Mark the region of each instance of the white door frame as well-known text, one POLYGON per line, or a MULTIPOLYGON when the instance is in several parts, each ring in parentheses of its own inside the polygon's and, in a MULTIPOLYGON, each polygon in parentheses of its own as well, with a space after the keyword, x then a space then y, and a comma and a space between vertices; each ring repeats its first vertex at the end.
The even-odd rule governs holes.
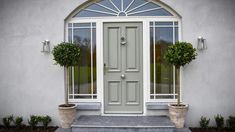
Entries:
MULTIPOLYGON (((104 111, 104 77, 103 72, 104 74, 103 67, 103 24, 107 22, 142 22, 143 26, 143 43, 142 41, 143 47, 143 114, 139 115, 134 115, 137 116, 146 115, 146 111, 147 112, 145 103, 148 102, 156 102, 156 100, 150 100, 150 95, 149 97, 150 89, 150 55, 149 57, 150 50, 150 46, 149 44, 150 40, 149 38, 150 34, 149 25, 150 21, 157 21, 161 22, 168 21, 173 21, 178 22, 179 35, 179 39, 181 42, 182 38, 181 21, 178 17, 174 17, 170 16, 172 17, 113 17, 89 18, 73 18, 68 21, 65 25, 66 29, 65 30, 65 40, 68 41, 68 23, 79 23, 96 22, 96 36, 97 52, 97 84, 97 99, 75 100, 70 100, 68 101, 76 103, 81 102, 100 102, 101 104, 101 115, 111 115, 116 116, 127 115, 129 114, 105 114, 104 111)), ((174 102, 177 100, 164 100, 166 99, 160 100, 159 98, 158 102, 174 102)), ((180 86, 181 90, 180 92, 182 93, 182 87, 181 75, 180 78, 180 86)), ((135 114, 131 114, 129 115, 133 115, 135 114)), ((182 70, 181 73, 182 75, 182 70)))

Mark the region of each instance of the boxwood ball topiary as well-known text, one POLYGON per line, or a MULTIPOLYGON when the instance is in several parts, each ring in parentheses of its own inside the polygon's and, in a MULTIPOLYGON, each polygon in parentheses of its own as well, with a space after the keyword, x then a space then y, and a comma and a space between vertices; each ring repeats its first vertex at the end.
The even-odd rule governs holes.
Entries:
POLYGON ((176 68, 180 68, 180 67, 185 65, 189 63, 196 58, 197 55, 195 47, 194 49, 191 43, 183 42, 177 42, 173 45, 169 46, 165 54, 164 55, 164 59, 165 59, 167 63, 174 65, 176 68))
POLYGON ((67 67, 71 66, 75 66, 79 64, 80 50, 79 46, 72 43, 67 42, 63 42, 54 47, 52 52, 54 57, 54 59, 56 62, 56 64, 59 64, 61 66, 67 67))

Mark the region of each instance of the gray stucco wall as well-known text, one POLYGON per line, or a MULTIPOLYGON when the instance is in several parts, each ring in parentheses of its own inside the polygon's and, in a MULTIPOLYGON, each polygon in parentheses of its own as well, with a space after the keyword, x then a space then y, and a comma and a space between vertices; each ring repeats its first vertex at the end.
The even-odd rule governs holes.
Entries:
MULTIPOLYGON (((52 56, 41 53, 40 51, 42 47, 41 40, 49 39, 53 45, 64 40, 64 20, 69 13, 85 0, 5 0, 1 0, 0 3, 0 93, 0 118, 6 115, 12 114, 17 115, 23 115, 26 119, 31 114, 47 114, 51 116, 55 122, 51 125, 58 125, 57 104, 63 103, 63 97, 64 93, 63 88, 63 69, 57 65, 53 65, 52 56)), ((231 0, 161 0, 177 11, 182 17, 183 26, 182 29, 183 40, 191 42, 196 46, 196 38, 201 35, 206 38, 208 49, 198 53, 197 60, 183 68, 182 78, 183 98, 184 102, 190 105, 187 121, 187 126, 197 126, 199 118, 203 115, 212 118, 215 114, 219 113, 226 117, 229 115, 235 115, 235 103, 233 102, 235 95, 235 41, 234 43, 235 35, 235 1, 231 0)))

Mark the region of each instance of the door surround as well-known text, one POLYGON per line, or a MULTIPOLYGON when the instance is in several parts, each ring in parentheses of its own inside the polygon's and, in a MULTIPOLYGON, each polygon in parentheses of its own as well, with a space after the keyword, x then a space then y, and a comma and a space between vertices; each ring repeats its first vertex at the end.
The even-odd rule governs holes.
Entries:
MULTIPOLYGON (((96 30, 97 56, 97 99, 91 100, 86 99, 82 100, 69 100, 70 102, 77 103, 82 103, 99 102, 102 104, 100 114, 103 116, 107 116, 111 115, 116 116, 124 116, 122 115, 124 114, 105 114, 104 111, 104 107, 103 103, 104 101, 103 97, 104 95, 103 90, 104 86, 103 81, 104 83, 103 68, 103 25, 104 23, 115 22, 141 22, 143 25, 143 45, 147 45, 143 47, 143 93, 143 116, 147 115, 147 109, 145 103, 148 102, 155 102, 150 99, 150 94, 149 96, 150 91, 149 86, 150 88, 150 55, 149 57, 150 50, 150 46, 149 44, 150 40, 149 35, 150 37, 150 22, 153 21, 165 22, 166 21, 175 21, 179 22, 179 41, 183 40, 182 39, 182 31, 181 27, 182 23, 181 21, 182 20, 177 17, 104 17, 100 18, 92 18, 94 19, 86 18, 80 18, 78 19, 76 18, 68 20, 71 23, 80 23, 95 22, 96 24, 96 30)), ((65 30, 65 37, 65 41, 68 41, 68 34, 67 30, 65 30)), ((171 102, 171 100, 158 100, 158 102, 171 102)), ((66 22, 65 27, 65 29, 69 29, 68 28, 68 24, 66 22)), ((135 114, 131 114, 127 116, 135 116, 135 114)), ((181 82, 181 89, 182 87, 182 80, 181 82)), ((139 113, 137 116, 141 116, 139 113)), ((124 115, 125 117, 127 114, 124 115)))

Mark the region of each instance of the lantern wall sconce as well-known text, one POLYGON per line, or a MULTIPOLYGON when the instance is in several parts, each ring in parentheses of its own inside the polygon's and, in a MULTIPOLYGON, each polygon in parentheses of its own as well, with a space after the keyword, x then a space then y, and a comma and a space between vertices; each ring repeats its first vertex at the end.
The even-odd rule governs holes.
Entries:
POLYGON ((48 40, 46 40, 41 43, 43 44, 42 51, 40 52, 46 53, 50 53, 50 41, 48 40))
POLYGON ((203 50, 207 49, 205 42, 206 38, 205 40, 202 36, 199 36, 198 39, 197 49, 199 50, 203 50))

